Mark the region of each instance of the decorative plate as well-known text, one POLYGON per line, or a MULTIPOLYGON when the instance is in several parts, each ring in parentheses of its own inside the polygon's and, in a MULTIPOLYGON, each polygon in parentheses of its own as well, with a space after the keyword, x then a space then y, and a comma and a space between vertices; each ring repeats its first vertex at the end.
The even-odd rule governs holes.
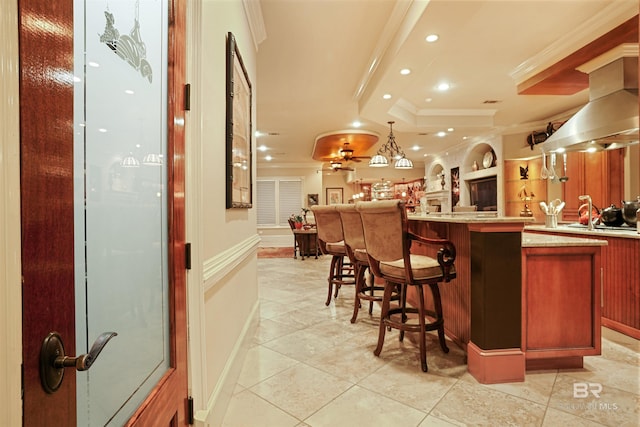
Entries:
POLYGON ((484 168, 488 168, 494 165, 495 157, 493 151, 489 151, 484 154, 483 160, 483 164, 484 168))

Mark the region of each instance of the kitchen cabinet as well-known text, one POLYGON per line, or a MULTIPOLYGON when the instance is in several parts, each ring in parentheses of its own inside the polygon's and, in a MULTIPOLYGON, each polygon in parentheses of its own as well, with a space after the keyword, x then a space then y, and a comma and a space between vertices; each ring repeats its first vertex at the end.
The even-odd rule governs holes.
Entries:
POLYGON ((640 340, 640 265, 638 261, 640 257, 640 235, 633 232, 621 232, 601 230, 595 232, 563 226, 553 229, 533 225, 535 226, 527 226, 526 231, 564 236, 578 236, 607 241, 607 245, 602 248, 602 263, 603 267, 602 280, 602 300, 601 321, 603 326, 640 340))
POLYGON ((587 240, 564 237, 568 240, 564 243, 561 237, 531 235, 527 238, 523 238, 522 259, 523 268, 522 293, 522 348, 526 355, 526 369, 582 368, 583 364, 583 356, 599 355, 601 351, 601 248, 591 240, 589 245, 581 245, 572 241, 587 240), (527 247, 526 240, 543 242, 540 246, 527 247), (544 244, 555 239, 559 242, 557 246, 544 244))
MULTIPOLYGON (((565 207, 562 214, 562 221, 578 222, 578 209, 584 202, 579 200, 579 195, 590 195, 594 205, 601 209, 608 207, 612 203, 619 207, 624 194, 624 149, 591 153, 581 152, 573 152, 567 153, 567 175, 570 179, 562 185, 562 198, 565 202, 565 207)), ((555 172, 559 175, 563 174, 562 163, 562 156, 559 154, 555 172)))

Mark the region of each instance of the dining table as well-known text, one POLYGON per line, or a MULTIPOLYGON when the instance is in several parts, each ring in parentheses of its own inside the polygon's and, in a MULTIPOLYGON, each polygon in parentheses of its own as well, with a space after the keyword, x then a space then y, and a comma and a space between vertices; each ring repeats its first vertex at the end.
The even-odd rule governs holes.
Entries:
POLYGON ((293 230, 294 235, 298 243, 299 251, 301 260, 304 260, 305 256, 310 257, 313 252, 316 260, 318 257, 318 246, 317 229, 314 225, 309 225, 302 228, 293 230))

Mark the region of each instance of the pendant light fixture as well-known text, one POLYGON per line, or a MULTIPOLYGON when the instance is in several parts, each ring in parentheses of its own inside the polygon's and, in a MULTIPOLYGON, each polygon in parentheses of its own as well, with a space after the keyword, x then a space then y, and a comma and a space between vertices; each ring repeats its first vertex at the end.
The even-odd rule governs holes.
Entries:
POLYGON ((395 160, 394 168, 399 169, 412 169, 413 167, 411 160, 407 159, 404 152, 402 150, 397 144, 392 130, 393 121, 389 121, 390 129, 388 140, 378 151, 376 155, 372 157, 369 163, 370 167, 388 167, 390 160, 395 160))

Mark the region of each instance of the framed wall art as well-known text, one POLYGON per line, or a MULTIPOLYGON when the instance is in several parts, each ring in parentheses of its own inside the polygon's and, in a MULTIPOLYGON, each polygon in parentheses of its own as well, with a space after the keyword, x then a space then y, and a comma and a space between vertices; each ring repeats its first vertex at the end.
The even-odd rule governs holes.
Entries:
POLYGON ((318 205, 318 195, 317 193, 315 194, 307 194, 307 203, 308 207, 318 205))
POLYGON ((343 188, 339 187, 340 188, 327 188, 326 191, 326 204, 328 205, 332 205, 339 204, 343 203, 343 188))
POLYGON ((230 31, 227 36, 226 57, 226 208, 252 208, 252 153, 251 149, 252 127, 252 87, 234 36, 230 31))

